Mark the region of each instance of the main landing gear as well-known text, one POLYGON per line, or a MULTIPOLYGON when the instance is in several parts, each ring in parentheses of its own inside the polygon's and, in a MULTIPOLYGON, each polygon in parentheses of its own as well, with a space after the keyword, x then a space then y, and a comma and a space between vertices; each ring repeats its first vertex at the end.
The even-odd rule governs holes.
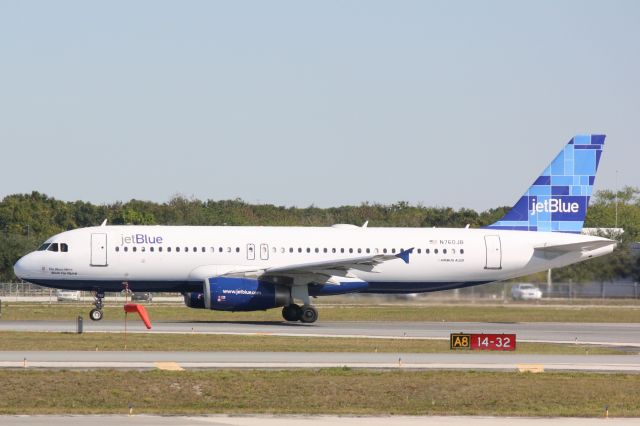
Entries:
POLYGON ((90 311, 89 315, 90 319, 94 321, 98 321, 103 318, 103 314, 102 310, 103 306, 103 300, 105 296, 103 291, 97 290, 94 297, 95 299, 94 304, 95 308, 90 311))
POLYGON ((313 306, 309 305, 303 305, 302 307, 296 304, 291 304, 284 307, 282 311, 283 318, 287 321, 300 321, 304 323, 311 323, 315 322, 318 318, 318 311, 313 306))

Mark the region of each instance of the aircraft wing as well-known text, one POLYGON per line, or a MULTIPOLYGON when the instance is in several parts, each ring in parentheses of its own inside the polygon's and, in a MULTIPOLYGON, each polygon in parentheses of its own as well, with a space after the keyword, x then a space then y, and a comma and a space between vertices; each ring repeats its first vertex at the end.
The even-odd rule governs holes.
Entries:
POLYGON ((241 272, 245 276, 257 277, 274 276, 286 276, 290 277, 301 276, 313 277, 316 281, 326 282, 331 276, 338 275, 347 276, 347 271, 353 269, 371 272, 375 266, 388 261, 399 259, 403 260, 405 263, 409 263, 409 256, 415 249, 411 248, 396 254, 377 254, 353 258, 337 259, 315 262, 296 264, 278 266, 264 269, 241 272))

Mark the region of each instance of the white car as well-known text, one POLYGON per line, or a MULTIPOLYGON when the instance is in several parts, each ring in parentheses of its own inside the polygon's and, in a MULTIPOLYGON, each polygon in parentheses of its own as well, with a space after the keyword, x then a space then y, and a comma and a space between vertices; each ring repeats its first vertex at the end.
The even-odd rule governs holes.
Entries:
POLYGON ((536 286, 532 284, 524 283, 514 285, 511 290, 512 298, 515 300, 536 300, 542 298, 542 291, 536 286))
POLYGON ((56 290, 56 295, 57 301, 79 301, 81 298, 81 292, 79 291, 67 290, 56 290))

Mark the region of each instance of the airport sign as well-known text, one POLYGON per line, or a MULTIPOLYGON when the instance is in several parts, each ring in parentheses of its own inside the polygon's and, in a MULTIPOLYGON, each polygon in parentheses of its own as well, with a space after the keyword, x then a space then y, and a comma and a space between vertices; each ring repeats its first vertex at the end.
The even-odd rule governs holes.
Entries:
POLYGON ((483 350, 506 351, 515 351, 516 347, 516 334, 503 334, 451 333, 450 336, 450 350, 483 350))

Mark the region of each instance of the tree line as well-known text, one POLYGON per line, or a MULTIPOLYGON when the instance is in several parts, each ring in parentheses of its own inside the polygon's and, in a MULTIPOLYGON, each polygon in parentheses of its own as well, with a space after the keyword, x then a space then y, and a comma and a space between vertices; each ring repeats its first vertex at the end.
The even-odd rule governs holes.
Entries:
MULTIPOLYGON (((503 206, 480 212, 471 209, 414 205, 403 201, 388 205, 364 203, 357 206, 345 206, 326 208, 311 206, 303 208, 247 203, 240 199, 230 200, 200 200, 177 195, 165 203, 135 200, 98 205, 82 201, 65 202, 35 191, 30 194, 17 194, 6 196, 0 203, 0 282, 14 281, 13 265, 19 257, 36 248, 42 242, 54 234, 75 228, 100 225, 106 218, 110 224, 175 225, 230 225, 328 226, 338 223, 361 225, 367 220, 371 227, 481 227, 499 220, 511 207, 503 206)), ((612 255, 553 271, 555 280, 594 281, 606 281, 621 278, 640 279, 640 262, 630 246, 639 240, 640 228, 640 190, 635 187, 626 187, 619 191, 601 190, 592 197, 584 227, 604 228, 621 227, 626 231, 620 238, 621 243, 612 255)))

